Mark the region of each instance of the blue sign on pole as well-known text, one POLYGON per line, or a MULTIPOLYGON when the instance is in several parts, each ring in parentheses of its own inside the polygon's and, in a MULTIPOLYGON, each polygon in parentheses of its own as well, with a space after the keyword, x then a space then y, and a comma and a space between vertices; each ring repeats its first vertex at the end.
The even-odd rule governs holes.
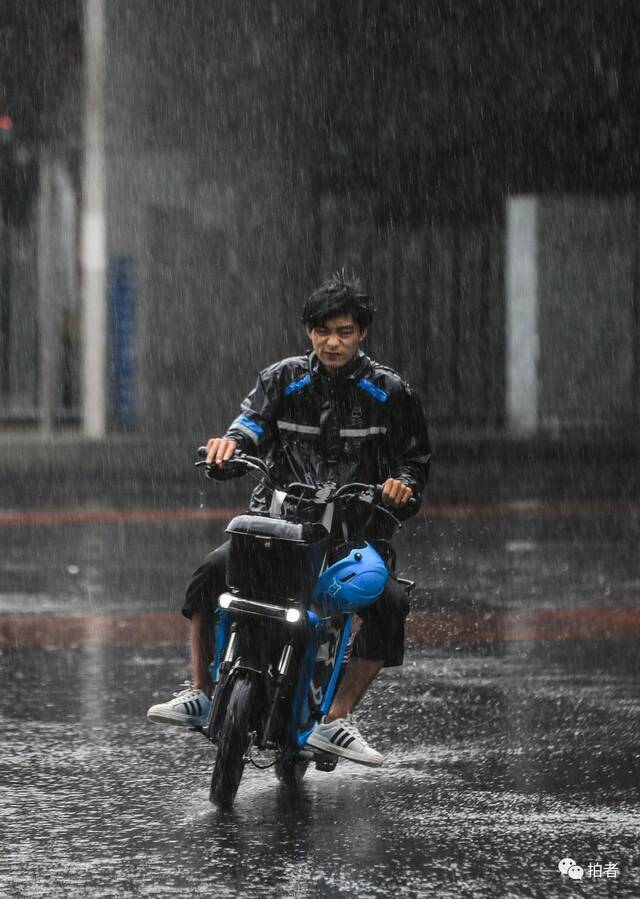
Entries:
POLYGON ((112 365, 113 407, 115 423, 124 430, 131 430, 135 428, 136 421, 135 382, 135 338, 136 288, 132 258, 118 255, 110 260, 108 281, 109 323, 112 365))

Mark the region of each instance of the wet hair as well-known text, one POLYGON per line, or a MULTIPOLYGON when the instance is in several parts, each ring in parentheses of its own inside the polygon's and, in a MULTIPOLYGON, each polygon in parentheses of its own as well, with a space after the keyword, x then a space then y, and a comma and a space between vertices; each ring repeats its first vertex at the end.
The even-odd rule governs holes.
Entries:
POLYGON ((360 331, 368 327, 372 320, 375 309, 373 298, 365 291, 359 278, 347 278, 344 269, 336 272, 311 294, 303 307, 302 316, 302 321, 304 325, 312 329, 323 325, 329 319, 341 314, 351 314, 360 331))

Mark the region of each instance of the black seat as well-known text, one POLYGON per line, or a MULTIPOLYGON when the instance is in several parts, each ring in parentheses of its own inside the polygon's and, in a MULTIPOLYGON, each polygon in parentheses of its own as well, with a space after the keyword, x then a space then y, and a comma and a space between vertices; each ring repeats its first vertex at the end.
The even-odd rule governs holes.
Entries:
POLYGON ((280 540, 307 544, 317 542, 328 539, 328 534, 325 528, 319 523, 298 523, 276 518, 247 514, 243 514, 232 519, 226 529, 227 533, 268 539, 273 538, 280 540))

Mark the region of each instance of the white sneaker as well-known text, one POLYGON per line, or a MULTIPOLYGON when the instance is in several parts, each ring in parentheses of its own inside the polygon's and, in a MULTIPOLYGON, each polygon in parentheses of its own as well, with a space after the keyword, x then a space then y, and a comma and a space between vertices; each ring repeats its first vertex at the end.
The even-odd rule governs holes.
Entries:
POLYGON ((383 756, 368 745, 360 733, 352 718, 346 718, 336 719, 328 723, 323 722, 318 724, 308 739, 305 745, 320 750, 369 766, 381 766, 384 760, 383 756))
POLYGON ((159 723, 193 727, 206 725, 211 704, 211 700, 202 689, 189 686, 180 692, 174 693, 174 698, 166 702, 152 706, 147 713, 148 720, 159 723))

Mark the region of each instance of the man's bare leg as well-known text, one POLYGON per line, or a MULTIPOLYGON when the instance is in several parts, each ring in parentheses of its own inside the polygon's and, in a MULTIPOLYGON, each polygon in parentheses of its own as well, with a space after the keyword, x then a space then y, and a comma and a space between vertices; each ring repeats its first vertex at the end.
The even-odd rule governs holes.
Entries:
POLYGON ((215 632, 213 617, 205 613, 194 612, 191 619, 191 652, 193 679, 194 687, 201 689, 210 697, 212 689, 209 666, 214 657, 215 632))
POLYGON ((352 658, 347 671, 326 717, 328 722, 348 715, 360 700, 368 687, 377 675, 384 665, 384 661, 352 658))
POLYGON ((177 725, 189 727, 203 727, 206 723, 210 708, 210 700, 212 688, 209 665, 214 656, 215 636, 215 617, 211 611, 194 612, 191 621, 190 638, 193 685, 174 694, 174 698, 166 702, 153 705, 147 712, 147 718, 155 723, 177 725))

